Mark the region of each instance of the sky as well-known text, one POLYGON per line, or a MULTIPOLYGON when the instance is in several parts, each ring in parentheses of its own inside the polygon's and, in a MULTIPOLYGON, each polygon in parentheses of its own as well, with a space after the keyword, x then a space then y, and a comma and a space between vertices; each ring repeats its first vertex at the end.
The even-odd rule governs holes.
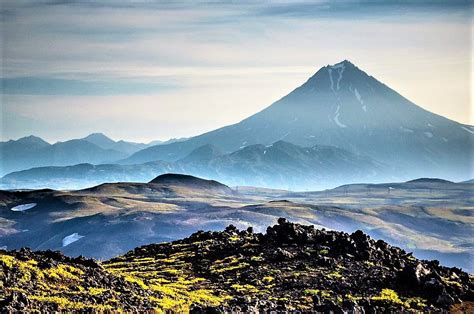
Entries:
POLYGON ((0 138, 6 140, 33 134, 52 142, 82 137, 93 132, 103 132, 112 138, 143 142, 195 135, 237 122, 265 108, 303 83, 321 67, 347 59, 423 108, 465 124, 474 124, 471 95, 472 59, 472 1, 316 1, 52 1, 1 0, 0 5, 1 27, 1 115, 0 138))

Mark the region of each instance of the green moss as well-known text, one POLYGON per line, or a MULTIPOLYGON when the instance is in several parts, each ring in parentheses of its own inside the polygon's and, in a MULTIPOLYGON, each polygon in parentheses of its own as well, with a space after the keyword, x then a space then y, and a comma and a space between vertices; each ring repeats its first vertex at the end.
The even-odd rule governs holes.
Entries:
POLYGON ((330 292, 326 290, 312 289, 308 289, 304 290, 304 293, 308 295, 317 295, 323 298, 328 299, 331 297, 331 293, 330 292))
POLYGON ((362 299, 362 297, 354 296, 350 294, 346 294, 346 298, 351 301, 355 301, 356 302, 362 299))
POLYGON ((27 297, 30 298, 28 299, 44 303, 52 303, 57 304, 60 309, 75 310, 79 310, 92 309, 101 311, 106 310, 112 310, 112 306, 108 305, 102 305, 90 304, 79 302, 72 302, 66 298, 62 297, 52 296, 47 296, 31 295, 27 297))
POLYGON ((181 271, 177 269, 171 268, 166 268, 161 271, 170 275, 177 275, 181 273, 181 271))
POLYGON ((163 310, 177 312, 181 313, 188 312, 188 310, 185 305, 185 301, 181 300, 176 300, 176 299, 165 296, 164 297, 158 298, 154 297, 150 297, 150 300, 154 302, 157 306, 156 310, 160 312, 163 310))
POLYGON ((256 262, 260 262, 264 261, 264 258, 260 256, 252 256, 251 259, 251 261, 256 262))
POLYGON ((375 265, 373 262, 369 261, 365 261, 364 263, 369 267, 374 267, 375 265))
POLYGON ((263 283, 269 284, 273 282, 274 281, 274 277, 269 276, 265 276, 264 278, 263 276, 262 282, 265 282, 263 283))
POLYGON ((217 269, 211 269, 211 272, 217 273, 221 273, 235 270, 240 269, 242 269, 247 267, 250 265, 247 263, 241 263, 239 264, 230 266, 217 269))
POLYGON ((170 283, 170 280, 168 280, 164 278, 154 278, 150 279, 151 284, 152 283, 161 284, 166 283, 170 283))
POLYGON ((385 288, 384 290, 383 288, 379 295, 375 296, 374 295, 371 299, 375 301, 380 301, 401 305, 405 305, 394 290, 385 288))
POLYGON ((214 261, 213 265, 210 267, 211 273, 221 273, 245 268, 249 266, 249 264, 245 262, 241 262, 238 258, 234 256, 230 256, 222 260, 218 260, 214 261))
POLYGON ((78 281, 80 275, 81 277, 84 273, 82 270, 72 266, 64 264, 60 264, 56 267, 50 269, 50 274, 54 274, 58 276, 59 276, 60 279, 67 280, 71 280, 78 281))
POLYGON ((158 292, 162 297, 152 297, 151 300, 157 303, 157 307, 166 310, 171 310, 175 312, 188 312, 191 304, 199 304, 207 306, 217 306, 229 298, 225 296, 224 297, 215 295, 212 290, 206 289, 202 289, 190 290, 189 284, 193 283, 192 281, 184 280, 180 280, 179 282, 163 285, 150 285, 151 291, 158 292))
POLYGON ((178 252, 174 253, 169 257, 171 258, 178 259, 184 257, 191 256, 192 252, 186 251, 182 251, 184 252, 178 252))
POLYGON ((242 284, 233 284, 231 287, 236 291, 240 293, 258 293, 259 291, 255 286, 248 284, 240 285, 242 284))
POLYGON ((103 293, 107 291, 108 291, 108 289, 100 288, 98 288, 92 287, 88 289, 88 294, 93 296, 102 294, 103 293))
POLYGON ((427 300, 424 299, 419 297, 411 297, 413 298, 408 298, 405 302, 406 307, 409 308, 415 308, 419 309, 424 308, 428 305, 426 305, 427 300))
POLYGON ((343 277, 344 276, 337 271, 334 271, 326 275, 327 278, 332 279, 339 279, 343 277))
POLYGON ((459 282, 448 279, 450 278, 442 277, 442 281, 447 285, 456 287, 460 289, 462 289, 462 286, 459 282))
POLYGON ((12 256, 4 254, 1 254, 0 257, 0 262, 5 266, 12 269, 15 258, 12 256))
POLYGON ((165 259, 159 259, 155 261, 158 263, 173 263, 177 261, 176 258, 163 258, 165 259))
POLYGON ((126 281, 137 284, 138 285, 143 289, 147 290, 149 287, 144 283, 142 279, 132 276, 125 275, 124 278, 126 281))

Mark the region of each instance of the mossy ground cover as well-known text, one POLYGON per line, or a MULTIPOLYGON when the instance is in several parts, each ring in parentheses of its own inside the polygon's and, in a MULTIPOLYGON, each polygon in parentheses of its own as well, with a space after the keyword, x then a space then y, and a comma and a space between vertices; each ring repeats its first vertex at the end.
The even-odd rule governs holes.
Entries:
POLYGON ((473 300, 472 277, 458 269, 439 266, 436 262, 422 262, 400 249, 391 247, 382 241, 374 241, 359 231, 351 235, 338 232, 317 230, 309 226, 296 225, 281 220, 278 225, 269 228, 266 234, 255 234, 252 230, 240 231, 231 226, 222 232, 198 232, 183 240, 139 247, 121 256, 101 263, 79 258, 73 259, 54 252, 33 252, 26 250, 0 253, 0 305, 10 310, 21 309, 51 311, 87 310, 100 311, 107 310, 173 312, 186 312, 211 308, 223 311, 239 310, 244 312, 257 310, 302 311, 371 310, 375 308, 390 311, 419 311, 449 309, 453 305, 473 300))
POLYGON ((25 307, 31 306, 38 309, 44 309, 48 308, 53 310, 66 309, 76 310, 85 309, 105 310, 117 307, 120 292, 109 288, 105 283, 90 281, 91 272, 89 268, 80 264, 75 265, 71 260, 63 261, 58 261, 40 254, 33 254, 29 252, 21 252, 17 254, 10 254, 2 252, 0 256, 0 266, 2 270, 0 274, 0 284, 2 288, 2 295, 6 298, 11 295, 22 300, 25 307), (100 297, 107 294, 107 298, 100 297))

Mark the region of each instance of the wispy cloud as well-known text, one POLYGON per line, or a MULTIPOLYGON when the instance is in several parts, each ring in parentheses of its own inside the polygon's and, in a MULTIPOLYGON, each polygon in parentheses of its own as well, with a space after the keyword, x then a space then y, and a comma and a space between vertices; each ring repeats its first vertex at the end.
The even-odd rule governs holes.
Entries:
POLYGON ((5 95, 13 95, 17 94, 26 95, 142 95, 160 93, 178 88, 178 86, 167 83, 141 82, 132 80, 113 80, 109 81, 97 80, 87 80, 65 79, 42 77, 17 77, 13 78, 1 78, 2 93, 5 95))
POLYGON ((332 19, 337 18, 355 18, 386 19, 390 17, 400 17, 400 14, 407 16, 413 15, 419 18, 428 14, 451 13, 457 13, 465 16, 469 16, 469 11, 472 1, 468 0, 454 0, 450 1, 440 0, 386 0, 382 1, 378 0, 343 0, 329 1, 310 1, 282 2, 278 4, 265 6, 258 11, 261 16, 282 16, 300 18, 328 18, 332 19))

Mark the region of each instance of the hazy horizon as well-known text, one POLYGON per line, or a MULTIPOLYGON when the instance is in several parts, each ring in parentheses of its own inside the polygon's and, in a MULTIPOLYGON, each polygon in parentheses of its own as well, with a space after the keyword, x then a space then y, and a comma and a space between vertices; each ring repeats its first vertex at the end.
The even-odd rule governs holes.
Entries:
POLYGON ((369 2, 329 1, 257 3, 199 3, 191 2, 157 3, 144 2, 129 4, 114 1, 95 4, 85 1, 60 1, 52 2, 2 1, 2 68, 1 141, 33 134, 52 142, 82 137, 95 132, 101 132, 114 139, 144 142, 196 135, 237 122, 261 110, 302 84, 321 67, 348 59, 360 68, 423 108, 461 123, 472 124, 473 116, 470 91, 472 67, 471 34, 472 4, 468 1, 422 1, 401 3, 397 1, 369 2))

